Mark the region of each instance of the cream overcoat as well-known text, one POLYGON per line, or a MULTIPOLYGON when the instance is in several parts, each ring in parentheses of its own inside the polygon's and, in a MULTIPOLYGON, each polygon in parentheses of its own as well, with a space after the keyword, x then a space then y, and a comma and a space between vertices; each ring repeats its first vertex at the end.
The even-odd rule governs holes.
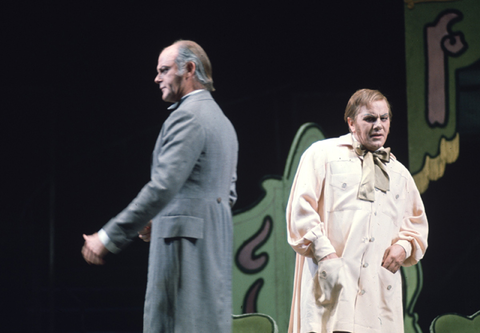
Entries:
POLYGON ((329 333, 335 331, 362 333, 403 333, 402 291, 400 270, 395 275, 381 266, 385 250, 393 244, 398 244, 405 248, 407 256, 403 266, 409 266, 418 262, 423 256, 427 247, 428 224, 420 195, 408 170, 393 157, 386 165, 390 179, 390 189, 386 193, 376 189, 374 202, 359 200, 357 194, 362 172, 362 160, 353 151, 351 133, 338 138, 315 142, 302 156, 292 187, 287 207, 288 242, 297 253, 293 296, 289 332, 308 332, 329 333), (318 261, 334 251, 340 258, 318 261))

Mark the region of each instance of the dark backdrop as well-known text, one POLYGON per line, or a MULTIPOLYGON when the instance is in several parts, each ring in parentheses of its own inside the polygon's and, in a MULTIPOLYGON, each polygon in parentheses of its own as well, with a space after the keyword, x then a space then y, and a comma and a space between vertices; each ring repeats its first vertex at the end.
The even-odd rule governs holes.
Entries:
MULTIPOLYGON (((2 290, 9 315, 6 322, 20 332, 54 331, 137 331, 141 329, 148 249, 144 242, 136 241, 121 256, 108 256, 105 267, 90 267, 81 259, 82 233, 93 233, 126 206, 148 180, 151 154, 157 134, 168 113, 154 80, 157 57, 162 48, 181 38, 194 40, 204 47, 212 62, 216 91, 213 95, 236 128, 240 145, 238 172, 238 210, 251 205, 261 194, 259 183, 264 176, 282 174, 290 145, 297 130, 305 122, 317 122, 329 138, 346 133, 343 112, 349 96, 359 88, 379 89, 390 99, 394 115, 391 134, 387 143, 401 162, 408 166, 407 144, 403 0, 325 1, 301 0, 289 2, 270 1, 238 2, 233 1, 157 3, 89 1, 43 2, 17 2, 5 5, 1 13, 3 73, 2 98, 3 195, 2 290)), ((425 293, 420 296, 417 308, 424 333, 433 318, 442 312, 459 310, 471 315, 477 308, 455 306, 459 298, 453 297, 448 308, 440 301, 445 285, 437 280, 437 263, 450 257, 437 258, 433 247, 426 259, 425 293)), ((439 181, 426 194, 427 214, 437 209, 445 182, 439 181)), ((432 234, 444 240, 436 227, 443 222, 432 219, 432 234)))

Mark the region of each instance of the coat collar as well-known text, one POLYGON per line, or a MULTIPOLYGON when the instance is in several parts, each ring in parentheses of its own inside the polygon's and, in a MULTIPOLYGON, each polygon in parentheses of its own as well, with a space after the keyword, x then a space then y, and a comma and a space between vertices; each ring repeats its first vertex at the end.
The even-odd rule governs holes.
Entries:
POLYGON ((338 145, 341 146, 348 146, 349 148, 353 149, 353 141, 354 139, 351 133, 349 133, 339 137, 339 141, 338 145))
MULTIPOLYGON (((353 153, 353 143, 355 139, 351 133, 348 133, 338 138, 339 141, 338 146, 343 146, 347 147, 352 150, 353 153)), ((390 157, 396 160, 396 157, 391 153, 390 152, 390 157)))
POLYGON ((180 101, 176 102, 170 106, 169 105, 168 110, 173 111, 177 109, 186 99, 192 96, 198 96, 196 97, 204 96, 207 94, 211 96, 210 92, 205 89, 200 89, 193 91, 186 95, 181 98, 180 101))

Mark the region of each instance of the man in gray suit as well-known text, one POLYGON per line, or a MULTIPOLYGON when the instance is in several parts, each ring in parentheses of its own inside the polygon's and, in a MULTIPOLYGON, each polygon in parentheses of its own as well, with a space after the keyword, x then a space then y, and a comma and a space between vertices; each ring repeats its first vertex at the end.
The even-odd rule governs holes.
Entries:
POLYGON ((108 222, 99 232, 89 236, 84 235, 85 243, 81 252, 89 264, 103 264, 105 255, 109 252, 118 253, 140 233, 144 240, 151 240, 150 247, 148 278, 144 315, 144 332, 231 332, 231 289, 233 230, 231 208, 236 200, 235 186, 238 145, 235 130, 211 96, 210 91, 214 91, 210 62, 204 50, 193 41, 178 41, 162 51, 159 57, 155 83, 159 84, 163 100, 174 103, 170 108, 172 112, 163 125, 154 149, 150 180, 131 203, 119 214, 108 222))

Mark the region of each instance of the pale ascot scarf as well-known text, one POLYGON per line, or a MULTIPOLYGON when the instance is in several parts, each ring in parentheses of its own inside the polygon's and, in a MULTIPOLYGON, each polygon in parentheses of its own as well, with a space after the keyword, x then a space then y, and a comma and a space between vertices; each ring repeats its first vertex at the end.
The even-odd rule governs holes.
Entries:
POLYGON ((352 145, 357 155, 363 157, 362 177, 358 192, 358 199, 374 202, 375 198, 375 192, 374 187, 384 192, 389 191, 389 177, 384 162, 387 163, 390 161, 390 148, 381 148, 373 152, 366 150, 364 146, 354 138, 352 133, 353 144, 352 145))

